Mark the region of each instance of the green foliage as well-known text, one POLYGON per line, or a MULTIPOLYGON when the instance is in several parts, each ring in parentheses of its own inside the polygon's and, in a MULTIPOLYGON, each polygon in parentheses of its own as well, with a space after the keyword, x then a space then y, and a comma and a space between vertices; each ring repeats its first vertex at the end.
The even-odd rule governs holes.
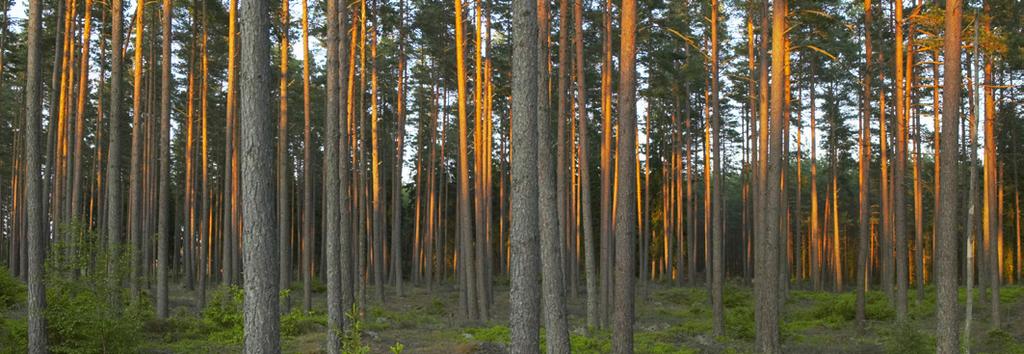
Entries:
POLYGON ((25 302, 27 293, 25 285, 11 274, 6 267, 0 266, 0 311, 5 311, 17 305, 25 302))
POLYGON ((350 354, 368 354, 370 350, 369 346, 362 344, 363 324, 359 317, 358 309, 354 303, 352 307, 345 315, 351 325, 347 329, 341 336, 342 352, 350 354))
POLYGON ((590 335, 571 334, 570 339, 570 344, 571 352, 576 353, 595 354, 611 352, 611 346, 610 335, 605 331, 596 331, 590 335))
POLYGON ((242 342, 244 334, 243 330, 244 322, 244 316, 242 310, 242 306, 244 302, 244 291, 238 287, 233 286, 219 288, 213 292, 211 299, 202 313, 202 321, 203 329, 207 331, 209 339, 217 342, 237 344, 242 342))
POLYGON ((305 312, 298 309, 295 309, 281 317, 281 336, 292 337, 323 330, 327 324, 326 314, 313 312, 305 312))
POLYGON ((479 327, 466 329, 465 333, 469 335, 472 340, 482 342, 505 343, 510 343, 510 331, 508 327, 503 325, 496 325, 491 327, 479 327))
POLYGON ((393 354, 401 354, 404 350, 404 346, 401 342, 396 342, 395 344, 389 347, 389 351, 393 354))
POLYGON ((884 342, 886 352, 890 353, 913 354, 923 354, 935 352, 935 340, 930 336, 921 332, 909 324, 904 323, 895 325, 891 331, 883 332, 884 342))
POLYGON ((982 343, 987 347, 995 349, 998 348, 999 352, 1004 353, 1010 353, 1019 354, 1024 353, 1024 344, 1015 338, 1011 334, 999 329, 996 329, 988 332, 986 336, 982 338, 982 343))
POLYGON ((27 351, 27 320, 24 318, 6 318, 0 318, 0 347, 13 353, 27 351))

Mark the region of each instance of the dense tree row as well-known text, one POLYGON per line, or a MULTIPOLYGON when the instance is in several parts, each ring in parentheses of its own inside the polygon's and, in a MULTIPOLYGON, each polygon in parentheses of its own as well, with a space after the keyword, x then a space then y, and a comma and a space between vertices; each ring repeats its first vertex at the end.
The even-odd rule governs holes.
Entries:
POLYGON ((339 352, 352 308, 356 317, 408 288, 457 284, 462 318, 471 322, 492 320, 497 279, 510 278, 512 352, 537 352, 543 322, 548 352, 569 352, 568 302, 585 301, 586 328, 611 328, 614 353, 633 352, 634 302, 645 301, 648 281, 707 287, 716 337, 726 333, 723 294, 727 279, 754 285, 757 351, 780 352, 780 320, 789 288, 857 292, 857 323, 865 324, 865 292, 880 287, 893 303, 898 323, 908 320, 908 301, 923 300, 927 284, 937 287, 938 352, 957 351, 961 323, 970 326, 973 296, 968 294, 966 320, 958 314, 957 288, 978 286, 991 311, 991 327, 1000 328, 999 288, 1022 280, 1019 138, 1023 132, 1020 82, 1024 67, 1024 5, 1010 0, 923 2, 917 0, 611 1, 337 1, 194 0, 153 2, 28 0, 26 16, 12 14, 12 0, 0 0, 0 233, 0 260, 29 285, 29 351, 45 353, 43 258, 65 259, 100 248, 105 258, 64 275, 107 274, 113 303, 138 304, 151 295, 159 318, 171 313, 168 293, 180 286, 204 308, 209 286, 244 286, 247 352, 280 352, 278 316, 295 305, 311 311, 315 283, 327 285, 328 352, 339 352))

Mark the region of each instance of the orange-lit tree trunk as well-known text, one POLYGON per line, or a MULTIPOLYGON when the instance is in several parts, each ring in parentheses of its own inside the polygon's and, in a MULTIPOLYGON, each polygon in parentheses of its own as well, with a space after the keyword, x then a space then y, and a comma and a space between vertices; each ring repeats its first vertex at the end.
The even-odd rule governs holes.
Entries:
POLYGON ((612 4, 611 0, 606 0, 603 16, 603 39, 602 52, 604 52, 601 73, 601 92, 602 138, 600 168, 601 172, 601 200, 600 235, 601 243, 600 247, 601 271, 601 303, 600 307, 604 309, 600 318, 600 324, 608 327, 612 306, 612 260, 614 253, 612 245, 612 188, 614 181, 611 158, 613 152, 612 111, 611 93, 612 58, 611 18, 612 4))
POLYGON ((870 147, 870 119, 872 115, 871 99, 872 61, 871 25, 873 25, 871 0, 864 0, 863 4, 865 13, 864 21, 865 35, 865 61, 861 115, 859 123, 859 154, 858 165, 859 169, 858 182, 859 189, 858 198, 858 222, 859 226, 858 235, 857 275, 856 282, 857 289, 856 302, 856 317, 858 329, 863 329, 865 324, 865 297, 870 276, 867 270, 868 256, 868 246, 870 235, 870 225, 869 184, 871 152, 870 147))
MULTIPOLYGON (((289 216, 290 216, 288 187, 291 181, 288 167, 290 163, 288 155, 288 109, 287 105, 289 44, 288 40, 290 21, 290 16, 288 6, 289 0, 282 0, 280 9, 279 40, 279 85, 278 92, 279 106, 277 132, 276 161, 276 188, 278 232, 279 272, 278 284, 280 289, 288 289, 290 282, 290 266, 291 262, 290 237, 291 233, 289 216)), ((290 295, 282 299, 283 312, 288 312, 291 306, 290 295)))
MULTIPOLYGON (((984 266, 987 270, 991 297, 990 303, 991 315, 990 320, 993 329, 1000 329, 1000 300, 999 296, 1000 280, 999 272, 1001 258, 998 251, 999 229, 999 206, 997 194, 997 167, 996 132, 993 69, 993 56, 987 50, 982 57, 985 61, 984 72, 984 94, 985 144, 984 148, 983 221, 984 238, 987 242, 985 249, 984 266)), ((983 32, 986 36, 991 35, 991 18, 989 14, 990 1, 985 1, 984 6, 985 16, 983 32)))
MULTIPOLYGON (((398 42, 399 48, 397 92, 396 96, 397 116, 395 154, 395 164, 393 169, 392 184, 392 225, 391 246, 392 276, 397 295, 403 297, 403 271, 402 267, 401 216, 402 207, 401 188, 402 168, 404 163, 403 159, 405 124, 405 68, 406 64, 405 47, 405 1, 401 0, 400 5, 400 15, 398 28, 399 34, 398 42)), ((418 200, 420 196, 418 192, 415 196, 418 200)), ((418 220, 418 215, 414 220, 418 220)), ((418 235, 418 231, 413 234, 418 235)))
POLYGON ((131 154, 131 164, 129 178, 129 199, 131 250, 130 276, 131 302, 138 301, 142 284, 140 284, 143 273, 142 268, 144 264, 142 258, 143 234, 142 193, 143 195, 142 174, 143 131, 142 122, 142 65, 142 50, 144 19, 143 15, 145 6, 137 6, 136 15, 137 19, 136 23, 133 68, 134 76, 133 110, 132 109, 133 123, 131 154))
POLYGON ((637 214, 635 189, 628 187, 635 185, 637 178, 635 168, 636 155, 631 151, 636 139, 636 41, 637 17, 635 0, 623 0, 621 6, 621 25, 619 99, 618 144, 617 148, 618 156, 616 160, 618 177, 622 183, 622 188, 618 188, 616 198, 615 235, 614 319, 612 352, 618 354, 633 353, 634 306, 634 241, 637 231, 635 222, 637 214))
POLYGON ((223 191, 222 244, 221 280, 224 285, 232 285, 233 264, 233 250, 235 246, 235 226, 233 208, 233 157, 233 150, 235 113, 236 73, 235 65, 236 43, 236 34, 237 0, 230 0, 229 4, 228 45, 227 84, 225 146, 225 155, 223 191))
POLYGON ((937 353, 954 353, 959 349, 957 337, 957 289, 956 282, 957 274, 956 259, 957 209, 958 197, 957 193, 958 179, 957 172, 958 136, 961 76, 961 39, 962 3, 956 0, 946 2, 943 49, 946 54, 944 64, 943 117, 941 131, 942 136, 940 176, 942 181, 940 193, 942 207, 937 223, 937 241, 935 269, 937 294, 936 317, 938 344, 937 353))
MULTIPOLYGON (((160 114, 161 114, 159 139, 159 157, 158 214, 157 237, 158 247, 157 264, 157 315, 161 318, 166 318, 168 314, 168 270, 170 259, 170 240, 171 228, 170 210, 171 206, 170 187, 170 145, 171 85, 171 27, 173 7, 171 0, 164 0, 162 11, 162 49, 160 114)), ((191 121, 186 123, 191 128, 191 121)), ((187 195, 192 192, 187 190, 187 195)), ((191 116, 191 111, 187 114, 191 116)))

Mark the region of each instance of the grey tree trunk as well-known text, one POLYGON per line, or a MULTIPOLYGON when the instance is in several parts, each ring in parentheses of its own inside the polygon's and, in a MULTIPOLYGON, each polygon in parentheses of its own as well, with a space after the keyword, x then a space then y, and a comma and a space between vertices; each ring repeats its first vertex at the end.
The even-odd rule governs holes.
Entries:
POLYGON ((537 179, 537 136, 536 132, 537 76, 536 59, 538 55, 536 36, 538 32, 537 15, 537 1, 527 0, 514 0, 512 4, 513 35, 512 116, 512 147, 513 151, 511 165, 511 198, 510 263, 511 288, 510 293, 510 354, 535 353, 539 351, 540 310, 539 247, 537 238, 539 213, 536 208, 538 200, 537 179))
POLYGON ((946 1, 945 34, 943 46, 946 54, 943 64, 943 75, 944 79, 940 158, 940 200, 941 206, 937 222, 935 266, 936 300, 937 347, 936 352, 942 354, 955 353, 959 350, 957 328, 958 321, 956 248, 958 200, 957 188, 958 184, 958 132, 961 85, 961 40, 962 2, 958 0, 946 1))
POLYGON ((636 134, 636 80, 635 76, 636 62, 636 0, 623 0, 621 7, 621 29, 619 99, 619 110, 617 158, 617 174, 620 186, 617 190, 615 224, 615 260, 613 336, 612 352, 619 354, 633 353, 634 291, 635 274, 634 253, 634 242, 637 235, 637 198, 635 186, 637 181, 635 166, 636 160, 635 148, 636 134))
POLYGON ((142 70, 142 54, 144 6, 137 6, 136 13, 135 47, 133 65, 134 76, 133 105, 132 113, 133 119, 130 169, 129 180, 129 222, 131 245, 129 252, 131 261, 130 266, 130 301, 134 303, 139 300, 141 289, 143 258, 142 260, 144 230, 143 226, 142 199, 143 190, 142 161, 143 147, 142 104, 143 95, 142 70))
POLYGON ((397 115, 395 155, 395 161, 392 179, 392 210, 391 247, 392 275, 397 295, 403 296, 402 249, 401 245, 402 217, 402 197, 401 192, 405 126, 405 72, 406 68, 405 45, 405 1, 401 0, 400 11, 399 36, 398 40, 399 48, 398 77, 396 105, 397 109, 397 115))
MULTIPOLYGON (((537 149, 536 158, 538 198, 537 203, 542 270, 543 312, 545 317, 546 345, 548 353, 566 353, 570 352, 565 299, 565 288, 561 255, 561 236, 559 207, 556 184, 557 178, 555 169, 562 166, 555 166, 554 147, 556 138, 552 136, 552 127, 549 96, 543 93, 548 92, 549 83, 548 66, 549 56, 547 42, 549 35, 548 24, 550 20, 547 9, 548 0, 541 0, 538 9, 538 25, 537 39, 540 49, 537 53, 536 66, 538 71, 537 92, 541 92, 536 107, 536 121, 537 149)), ((556 119, 563 119, 559 111, 556 119)))
POLYGON ((587 294, 586 305, 586 323, 588 328, 596 327, 598 323, 597 318, 597 281, 593 223, 591 202, 588 148, 588 117, 586 107, 586 92, 584 67, 583 20, 583 0, 574 0, 574 22, 575 34, 574 38, 576 65, 577 93, 577 104, 579 115, 579 150, 578 154, 581 191, 581 203, 583 228, 586 289, 587 294))
POLYGON ((863 330, 865 325, 865 295, 870 274, 867 270, 869 251, 870 225, 869 184, 870 168, 870 119, 872 114, 871 99, 871 81, 872 77, 871 66, 871 55, 872 51, 871 38, 871 28, 872 22, 871 9, 871 0, 864 0, 865 21, 865 57, 869 58, 865 63, 863 87, 863 106, 861 111, 859 155, 859 167, 858 219, 859 225, 856 288, 857 286, 856 303, 856 317, 858 329, 863 330))
MULTIPOLYGON (((123 231, 122 212, 122 207, 120 163, 122 133, 121 124, 121 89, 122 67, 122 52, 116 49, 122 47, 122 0, 112 0, 111 7, 112 14, 111 33, 111 62, 109 112, 109 141, 106 171, 106 179, 108 187, 106 191, 107 239, 107 263, 108 287, 112 289, 118 286, 120 281, 117 275, 117 267, 123 231)), ((117 296, 112 295, 110 301, 115 304, 120 301, 117 296)))
MULTIPOLYGON (((340 337, 344 327, 342 300, 342 279, 340 272, 343 264, 339 261, 338 257, 349 253, 347 248, 339 248, 339 241, 347 240, 348 228, 339 229, 339 222, 346 222, 347 218, 339 218, 339 209, 346 209, 345 204, 339 204, 339 190, 341 195, 347 195, 346 189, 339 189, 339 174, 343 179, 349 174, 344 169, 339 172, 338 165, 347 161, 346 157, 338 158, 339 143, 344 148, 347 144, 346 140, 338 138, 339 125, 334 124, 339 112, 339 103, 338 71, 327 70, 327 114, 324 119, 325 141, 324 139, 326 184, 323 190, 326 199, 324 213, 325 223, 327 282, 327 309, 328 313, 327 332, 327 352, 333 354, 340 353, 341 349, 340 337)), ((327 68, 338 68, 338 37, 339 33, 337 0, 328 0, 326 5, 327 29, 327 68)), ((345 125, 340 126, 343 133, 346 129, 345 125)), ((307 297, 306 308, 311 307, 307 297)), ((309 279, 308 272, 304 279, 309 279)))
POLYGON ((712 55, 711 108, 713 113, 711 122, 713 131, 712 143, 713 161, 714 166, 712 176, 713 181, 712 202, 712 239, 711 300, 713 311, 713 335, 718 336, 724 335, 724 307, 722 302, 724 270, 723 251, 723 232, 722 217, 723 207, 721 173, 722 166, 721 139, 720 141, 721 119, 719 100, 718 29, 718 16, 719 8, 717 0, 712 0, 712 12, 711 16, 712 32, 712 55))
MULTIPOLYGON (((158 254, 156 311, 158 317, 165 319, 168 315, 168 282, 167 275, 170 253, 170 169, 169 165, 170 157, 170 136, 171 54, 171 25, 173 8, 171 0, 163 0, 162 24, 161 105, 160 109, 161 117, 159 141, 160 147, 158 207, 158 223, 157 228, 158 254)), ((190 233, 187 237, 193 237, 190 233)))
POLYGON ((245 300, 244 305, 244 347, 246 353, 280 353, 280 326, 278 292, 277 222, 273 208, 274 198, 273 153, 272 142, 274 131, 274 120, 266 104, 271 100, 270 74, 269 8, 267 0, 243 0, 240 6, 240 80, 245 83, 240 90, 241 186, 243 231, 244 283, 245 300))
POLYGON ((46 235, 43 230, 45 210, 41 208, 42 204, 40 170, 39 158, 42 154, 40 140, 41 93, 40 76, 41 67, 40 46, 42 0, 33 0, 29 2, 28 22, 26 29, 28 33, 25 94, 26 94, 25 129, 25 163, 27 218, 28 267, 27 271, 28 295, 28 352, 34 354, 47 353, 47 339, 44 313, 46 305, 44 282, 44 270, 43 266, 46 250, 46 235))

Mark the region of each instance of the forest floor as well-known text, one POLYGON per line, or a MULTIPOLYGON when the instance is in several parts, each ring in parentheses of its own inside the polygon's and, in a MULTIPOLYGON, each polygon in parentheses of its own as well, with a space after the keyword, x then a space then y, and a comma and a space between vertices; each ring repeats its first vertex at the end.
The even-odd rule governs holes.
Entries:
MULTIPOLYGON (((406 286, 406 295, 398 298, 388 286, 384 305, 374 300, 373 287, 366 290, 370 305, 359 325, 359 335, 351 335, 346 339, 347 353, 391 353, 400 346, 403 353, 506 353, 508 341, 508 279, 499 279, 494 287, 494 301, 489 322, 466 322, 460 314, 457 289, 451 284, 439 285, 429 293, 426 288, 406 286)), ((868 292, 866 311, 868 320, 864 331, 858 331, 854 318, 855 294, 851 291, 841 293, 799 290, 794 286, 787 297, 781 328, 783 351, 787 353, 934 353, 934 289, 928 286, 923 299, 917 301, 914 287, 909 290, 909 321, 901 325, 895 324, 895 312, 883 292, 868 292)), ((724 292, 726 336, 711 336, 712 320, 706 287, 678 287, 672 284, 655 282, 638 289, 635 332, 635 352, 641 353, 753 353, 754 332, 754 311, 751 286, 729 281, 724 292)), ((238 288, 210 290, 204 313, 196 313, 193 293, 175 285, 171 294, 172 316, 166 320, 153 319, 151 314, 132 319, 136 328, 109 329, 91 339, 103 347, 100 352, 186 353, 233 353, 241 351, 241 292, 238 288), (134 346, 128 350, 111 350, 112 342, 134 346)), ((992 331, 989 324, 990 307, 976 295, 971 335, 971 353, 1024 353, 1024 286, 1012 285, 1001 288, 1003 330, 992 331)), ((325 330, 325 295, 321 284, 314 284, 313 312, 301 312, 301 284, 291 289, 291 311, 282 317, 283 351, 290 353, 323 353, 325 330)), ((606 330, 585 331, 584 293, 569 301, 571 341, 573 353, 610 353, 611 334, 606 330)), ((71 332, 84 330, 77 323, 88 320, 90 314, 83 313, 79 319, 55 326, 66 314, 50 321, 51 341, 69 340, 71 332)), ((24 320, 24 306, 16 306, 6 312, 6 326, 24 320)), ((74 353, 88 342, 68 342, 74 353)), ((0 325, 0 352, 4 352, 4 328, 0 325)), ((961 310, 965 300, 965 290, 960 290, 961 310)), ((66 306, 58 299, 50 307, 66 306)))
MULTIPOLYGON (((855 320, 855 293, 790 290, 781 324, 783 350, 788 353, 934 353, 934 288, 926 288, 925 297, 918 301, 912 287, 909 296, 909 322, 903 326, 895 323, 895 312, 882 292, 870 292, 867 297, 866 313, 868 320, 864 331, 858 331, 855 320)), ((387 288, 384 306, 373 300, 373 288, 367 291, 371 303, 360 326, 362 330, 360 343, 373 353, 389 353, 396 343, 401 343, 405 353, 506 353, 509 333, 507 325, 509 309, 507 281, 496 283, 494 301, 489 322, 467 322, 461 319, 457 289, 452 285, 439 286, 429 293, 424 287, 406 287, 406 296, 395 296, 391 288, 387 288)), ((754 330, 752 287, 730 282, 723 293, 726 312, 726 336, 716 338, 711 335, 712 322, 706 287, 677 287, 668 283, 650 283, 646 289, 638 289, 637 321, 635 326, 636 353, 753 353, 754 330)), ((1006 286, 1001 289, 1003 330, 991 331, 989 323, 990 307, 975 295, 971 351, 977 353, 1024 353, 1024 327, 1018 322, 1024 318, 1024 286, 1006 286)), ((325 333, 321 322, 325 296, 322 292, 315 293, 313 314, 305 325, 303 321, 285 321, 283 348, 286 352, 310 353, 322 351, 325 333)), ((574 353, 606 353, 610 351, 610 333, 605 330, 585 331, 584 293, 569 302, 571 340, 574 353)), ((203 342, 192 343, 184 348, 178 346, 183 343, 166 342, 164 347, 158 340, 146 346, 156 352, 186 348, 203 342)), ((191 302, 184 291, 174 295, 179 306, 188 306, 191 302)), ((238 348, 231 346, 207 348, 231 352, 238 348)), ((964 289, 960 289, 961 303, 966 299, 964 289)), ((293 304, 299 305, 300 298, 293 299, 293 304)))

